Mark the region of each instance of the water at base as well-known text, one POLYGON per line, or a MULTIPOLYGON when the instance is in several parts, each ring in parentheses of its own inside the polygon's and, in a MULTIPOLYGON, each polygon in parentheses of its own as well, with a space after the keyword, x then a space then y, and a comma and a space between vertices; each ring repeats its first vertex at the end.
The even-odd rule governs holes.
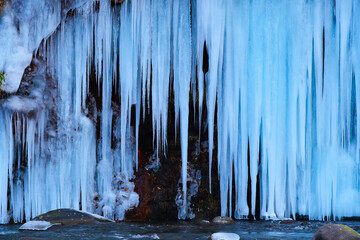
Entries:
MULTIPOLYGON (((93 239, 164 239, 170 240, 175 239, 206 239, 213 233, 221 231, 226 232, 235 233, 239 235, 241 239, 311 239, 318 228, 327 223, 327 222, 312 221, 305 225, 301 221, 297 221, 291 224, 283 224, 279 221, 238 221, 233 225, 202 225, 195 222, 188 222, 148 223, 127 223, 123 222, 119 223, 100 223, 88 225, 78 225, 74 227, 64 227, 43 232, 18 232, 19 225, 0 225, 0 239, 35 239, 39 240, 44 239, 93 239)), ((359 222, 342 222, 358 231, 359 222)))

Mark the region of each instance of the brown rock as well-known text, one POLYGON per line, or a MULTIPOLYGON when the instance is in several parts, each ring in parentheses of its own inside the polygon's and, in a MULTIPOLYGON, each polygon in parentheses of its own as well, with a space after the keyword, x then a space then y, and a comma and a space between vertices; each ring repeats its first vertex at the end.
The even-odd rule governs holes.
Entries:
POLYGON ((147 220, 151 212, 150 206, 149 206, 151 199, 152 186, 151 185, 151 175, 143 169, 140 169, 134 181, 135 185, 135 192, 138 193, 139 197, 139 205, 135 208, 131 210, 127 211, 125 217, 126 221, 142 221, 147 220))
POLYGON ((291 220, 283 220, 279 222, 281 223, 279 224, 288 224, 286 225, 293 224, 297 224, 297 221, 291 220))
POLYGON ((299 225, 303 226, 307 226, 311 224, 308 222, 303 222, 299 225))
POLYGON ((328 224, 323 226, 315 233, 315 234, 312 239, 315 240, 359 240, 360 238, 360 234, 351 228, 345 225, 341 224, 328 224))

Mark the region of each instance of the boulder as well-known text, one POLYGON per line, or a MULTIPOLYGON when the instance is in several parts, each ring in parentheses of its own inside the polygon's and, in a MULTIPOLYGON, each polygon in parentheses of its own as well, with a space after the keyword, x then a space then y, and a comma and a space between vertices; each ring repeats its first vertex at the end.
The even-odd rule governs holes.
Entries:
POLYGON ((53 210, 46 213, 40 215, 36 217, 30 221, 22 225, 18 230, 46 230, 51 228, 55 226, 66 226, 78 224, 84 224, 96 222, 114 222, 111 220, 98 215, 71 209, 56 209, 58 210, 53 210))
POLYGON ((292 225, 293 224, 298 224, 298 222, 294 220, 288 219, 286 220, 284 220, 280 221, 280 224, 292 225))
POLYGON ((207 239, 210 240, 238 240, 240 239, 239 235, 238 235, 234 233, 216 232, 218 233, 214 233, 207 239))
POLYGON ((360 234, 351 228, 345 225, 341 224, 327 224, 318 229, 318 230, 315 234, 312 239, 315 240, 360 240, 360 234))
POLYGON ((212 221, 212 223, 217 224, 222 224, 226 225, 231 224, 235 224, 235 222, 232 218, 223 216, 219 216, 215 217, 212 221))

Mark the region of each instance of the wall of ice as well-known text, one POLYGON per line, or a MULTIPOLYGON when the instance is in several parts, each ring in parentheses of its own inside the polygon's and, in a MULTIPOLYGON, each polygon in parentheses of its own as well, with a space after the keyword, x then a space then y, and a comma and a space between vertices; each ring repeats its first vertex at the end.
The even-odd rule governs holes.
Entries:
MULTIPOLYGON (((187 182, 188 144, 189 109, 197 104, 199 120, 206 107, 207 125, 199 127, 208 129, 210 167, 213 157, 217 158, 221 193, 221 214, 242 218, 255 214, 256 198, 260 198, 260 217, 265 218, 286 218, 297 214, 307 216, 311 219, 326 219, 347 216, 360 216, 359 160, 360 156, 360 73, 360 2, 348 0, 287 1, 249 0, 179 0, 167 1, 131 0, 114 9, 108 0, 79 5, 71 18, 63 19, 57 31, 45 40, 39 49, 39 57, 46 60, 48 74, 57 81, 58 93, 55 109, 58 125, 52 132, 46 127, 51 118, 41 98, 31 97, 35 102, 23 104, 23 109, 16 108, 23 99, 13 96, 14 105, 2 105, 0 116, 0 173, 1 183, 0 190, 0 222, 7 222, 10 216, 19 221, 50 209, 58 207, 75 207, 122 219, 124 210, 137 204, 136 194, 128 190, 132 187, 118 188, 120 182, 128 184, 137 165, 137 154, 139 126, 149 107, 152 115, 154 145, 158 153, 166 148, 169 94, 174 93, 175 117, 182 153, 182 183, 187 182), (99 111, 101 129, 100 138, 96 142, 94 122, 88 117, 89 82, 94 71, 102 101, 99 111), (120 95, 119 117, 113 122, 114 111, 110 102, 115 91, 120 95), (135 140, 131 140, 131 106, 135 106, 135 140), (16 161, 27 161, 26 169, 20 169, 21 174, 16 174, 16 161), (100 206, 94 206, 94 193, 100 198, 100 206), (112 146, 111 136, 116 136, 117 146, 112 146), (35 114, 29 114, 28 106, 33 106, 35 114), (194 102, 190 103, 190 94, 194 96, 194 102), (235 207, 229 200, 235 198, 235 207), (217 156, 213 156, 215 145, 217 156), (251 201, 246 200, 249 192, 251 201)), ((5 45, 6 51, 22 51, 24 37, 19 36, 5 13, 2 19, 0 31, 12 31, 7 36, 12 47, 5 45)), ((23 54, 13 55, 14 61, 2 58, 11 54, 0 52, 0 69, 10 75, 7 84, 17 86, 19 77, 11 77, 12 66, 17 75, 26 64, 16 67, 23 54)), ((189 217, 187 184, 182 184, 182 193, 178 194, 179 218, 189 217)), ((35 27, 43 24, 48 12, 38 13, 35 27)), ((34 46, 25 50, 30 53, 34 46)))

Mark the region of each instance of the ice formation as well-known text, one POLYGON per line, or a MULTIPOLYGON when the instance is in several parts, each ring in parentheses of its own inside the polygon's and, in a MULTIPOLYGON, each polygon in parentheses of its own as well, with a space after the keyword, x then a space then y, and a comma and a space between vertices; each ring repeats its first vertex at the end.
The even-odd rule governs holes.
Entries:
POLYGON ((49 222, 45 221, 30 221, 22 225, 19 229, 20 230, 25 230, 40 231, 44 231, 50 228, 55 225, 62 225, 59 223, 57 224, 53 224, 49 222))
MULTIPOLYGON (((187 182, 188 143, 189 109, 197 104, 199 121, 206 107, 207 126, 209 145, 209 168, 213 158, 217 158, 221 196, 221 214, 241 218, 255 214, 256 198, 260 198, 260 218, 287 218, 299 214, 314 219, 332 219, 348 216, 360 216, 359 160, 360 156, 360 70, 360 2, 353 0, 280 1, 257 0, 136 0, 126 1, 120 6, 112 7, 109 0, 79 2, 71 17, 65 18, 56 9, 64 8, 56 1, 21 1, 16 2, 28 2, 49 10, 36 12, 36 18, 25 18, 18 21, 20 33, 17 32, 12 9, 6 9, 0 21, 0 38, 1 48, 0 70, 8 74, 6 91, 16 91, 23 70, 30 62, 33 49, 37 48, 38 57, 47 61, 46 73, 56 80, 59 96, 49 96, 56 102, 54 109, 58 125, 55 130, 48 127, 53 115, 41 95, 48 88, 39 86, 40 96, 12 97, 0 108, 0 222, 5 223, 12 217, 17 222, 58 207, 69 207, 99 213, 112 218, 123 218, 125 210, 137 204, 139 199, 130 180, 137 165, 139 123, 151 107, 154 145, 158 154, 166 148, 169 96, 174 93, 175 119, 180 138, 182 158, 182 183, 187 182), (101 136, 97 143, 95 135, 96 120, 88 118, 89 81, 91 73, 95 75, 102 101, 99 109, 101 136), (110 103, 115 92, 120 94, 119 118, 110 103), (131 136, 131 106, 135 106, 135 136, 131 136), (26 161, 26 169, 19 169, 19 160, 26 161), (115 137, 117 146, 112 146, 111 135, 115 137), (94 206, 94 198, 99 198, 99 206, 94 206), (235 198, 235 207, 228 200, 235 198)), ((183 184, 179 218, 185 218, 188 211, 187 184, 183 184)))
POLYGON ((240 238, 238 234, 232 233, 220 232, 216 232, 218 233, 214 233, 211 235, 211 239, 214 240, 220 240, 224 239, 233 240, 239 240, 240 238))
POLYGON ((53 32, 59 24, 65 13, 70 9, 82 4, 85 0, 72 0, 72 3, 65 4, 63 0, 29 0, 25 1, 21 0, 13 0, 10 4, 6 4, 0 19, 0 69, 1 72, 6 72, 6 78, 8 79, 3 87, 6 92, 16 92, 19 86, 25 68, 30 64, 34 50, 38 47, 42 39, 46 37, 53 32))

